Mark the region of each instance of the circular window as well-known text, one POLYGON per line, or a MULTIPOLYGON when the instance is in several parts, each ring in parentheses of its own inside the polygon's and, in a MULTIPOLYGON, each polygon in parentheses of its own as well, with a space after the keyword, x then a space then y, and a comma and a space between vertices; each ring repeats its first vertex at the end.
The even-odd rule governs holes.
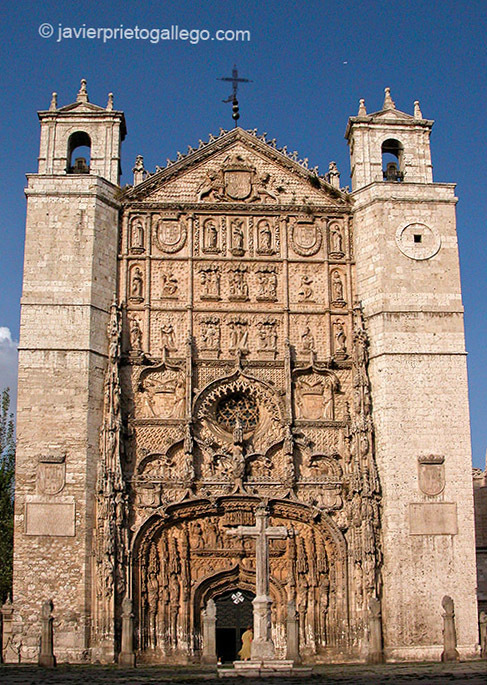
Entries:
POLYGON ((252 429, 257 425, 259 418, 259 411, 255 399, 251 396, 238 393, 234 393, 223 398, 218 404, 216 408, 216 420, 226 431, 231 432, 235 426, 238 418, 239 419, 243 430, 246 432, 252 429))

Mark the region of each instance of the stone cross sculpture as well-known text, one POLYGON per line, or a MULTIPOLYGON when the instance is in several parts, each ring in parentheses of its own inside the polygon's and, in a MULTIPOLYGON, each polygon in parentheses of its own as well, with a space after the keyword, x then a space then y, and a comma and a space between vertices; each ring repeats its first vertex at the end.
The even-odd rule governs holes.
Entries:
POLYGON ((241 537, 246 536, 253 537, 256 541, 256 595, 253 601, 254 611, 253 615, 254 629, 254 635, 251 647, 251 660, 271 660, 275 658, 275 650, 271 634, 271 609, 272 601, 269 594, 269 539, 285 539, 290 534, 285 526, 269 526, 269 509, 263 501, 257 507, 255 512, 256 526, 241 526, 228 530, 226 534, 241 537))
POLYGON ((444 649, 440 660, 444 662, 451 661, 455 661, 459 659, 459 655, 455 645, 457 644, 456 637, 454 603, 453 599, 449 596, 444 596, 442 600, 442 606, 444 610, 443 619, 443 629, 444 649))

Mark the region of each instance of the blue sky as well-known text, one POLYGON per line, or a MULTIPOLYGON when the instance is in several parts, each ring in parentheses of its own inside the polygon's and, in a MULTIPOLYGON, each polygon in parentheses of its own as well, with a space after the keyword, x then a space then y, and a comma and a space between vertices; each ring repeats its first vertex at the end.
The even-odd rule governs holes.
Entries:
POLYGON ((14 382, 15 345, 18 335, 25 208, 25 173, 36 171, 39 137, 36 110, 48 108, 52 91, 57 91, 60 106, 74 101, 82 77, 86 78, 91 101, 105 106, 108 91, 114 91, 115 107, 125 111, 129 133, 123 147, 123 183, 131 182, 131 171, 136 154, 143 154, 149 170, 221 128, 231 127, 231 107, 222 103, 231 90, 216 77, 228 75, 235 61, 242 75, 254 80, 240 89, 241 126, 260 129, 326 172, 330 159, 337 162, 343 186, 349 182, 348 150, 343 136, 348 116, 356 114, 359 98, 364 97, 369 112, 381 108, 384 87, 389 85, 398 108, 412 113, 413 101, 419 98, 423 115, 436 121, 431 143, 435 182, 458 182, 458 223, 469 369, 474 465, 483 467, 487 438, 484 404, 486 395, 487 288, 485 219, 486 207, 485 179, 487 170, 485 150, 486 100, 486 3, 445 1, 347 2, 313 0, 297 5, 291 2, 263 1, 96 2, 79 0, 32 2, 19 0, 0 9, 0 55, 2 70, 1 183, 0 320, 0 386, 14 382), (250 41, 178 41, 65 39, 58 42, 59 23, 64 28, 170 28, 207 30, 213 35, 218 30, 250 30, 250 41), (39 36, 39 25, 49 22, 55 31, 51 39, 39 36))

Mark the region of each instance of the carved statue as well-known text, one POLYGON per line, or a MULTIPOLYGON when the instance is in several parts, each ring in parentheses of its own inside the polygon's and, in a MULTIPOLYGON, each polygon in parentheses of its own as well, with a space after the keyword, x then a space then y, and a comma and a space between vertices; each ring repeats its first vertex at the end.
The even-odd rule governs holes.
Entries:
POLYGON ((312 286, 313 280, 306 274, 301 275, 301 286, 298 294, 303 301, 311 301, 314 293, 312 286))
POLYGON ((246 271, 241 268, 235 268, 229 271, 229 293, 230 299, 239 300, 248 300, 249 294, 248 285, 246 281, 246 271))
POLYGON ((231 229, 232 243, 231 247, 232 251, 236 254, 244 254, 244 240, 243 221, 239 219, 235 219, 231 224, 231 229))
POLYGON ((343 354, 346 353, 347 348, 346 347, 346 340, 347 340, 344 328, 344 324, 342 320, 338 320, 334 323, 335 327, 335 341, 336 345, 335 348, 335 352, 343 354))
POLYGON ((137 220, 132 223, 131 232, 131 247, 137 249, 143 248, 144 242, 144 231, 142 223, 140 220, 137 220))
POLYGON ((175 277, 173 273, 162 274, 162 297, 170 297, 174 296, 178 289, 178 281, 175 277))
POLYGON ((340 228, 336 223, 331 228, 330 242, 331 246, 331 253, 343 253, 343 240, 342 233, 340 228))
POLYGON ((254 193, 251 200, 264 200, 265 203, 265 198, 269 198, 275 202, 278 202, 278 198, 271 188, 270 182, 271 178, 269 173, 264 173, 259 176, 255 189, 254 193))
POLYGON ((259 349, 265 351, 270 351, 274 352, 277 351, 277 340, 276 321, 273 319, 269 319, 257 324, 260 345, 259 349))
POLYGON ((268 267, 266 268, 260 268, 257 272, 257 278, 259 289, 257 296, 257 299, 263 301, 268 300, 275 301, 277 298, 277 276, 274 267, 268 267))
POLYGON ((161 335, 161 349, 174 350, 176 349, 174 328, 172 324, 168 323, 169 324, 163 324, 160 329, 161 335))
POLYGON ((212 201, 224 199, 224 186, 222 174, 214 170, 208 170, 205 178, 198 190, 197 198, 199 202, 205 199, 212 201))
POLYGON ((301 334, 301 343, 303 351, 314 351, 315 347, 315 343, 314 338, 311 332, 309 325, 306 325, 301 334))
POLYGON ((205 223, 206 237, 206 248, 212 251, 217 250, 218 246, 218 230, 213 220, 209 220, 205 223))
POLYGON ((340 302, 338 301, 343 301, 344 297, 344 289, 342 280, 338 271, 334 271, 332 277, 332 297, 333 301, 340 302))
POLYGON ((220 320, 216 317, 209 317, 202 322, 202 333, 201 337, 203 349, 212 350, 220 350, 220 320))
POLYGON ((208 267, 200 270, 200 274, 202 289, 203 290, 202 295, 203 299, 219 299, 220 295, 220 275, 218 267, 208 267))
POLYGON ((136 267, 133 272, 132 275, 131 292, 131 296, 135 298, 143 298, 143 275, 141 269, 138 267, 136 267))
POLYGON ((272 248, 272 233, 268 220, 263 220, 258 224, 259 236, 259 250, 263 252, 271 252, 272 248))
POLYGON ((245 353, 247 352, 248 340, 248 324, 246 320, 239 319, 229 322, 230 332, 230 350, 239 350, 245 353))
POLYGON ((173 406, 169 415, 170 418, 184 418, 185 408, 186 391, 185 382, 183 378, 179 377, 176 382, 174 390, 173 402, 173 406))
POLYGON ((130 328, 130 343, 132 352, 137 353, 141 352, 142 348, 142 333, 141 329, 140 324, 137 318, 132 317, 129 324, 130 328))

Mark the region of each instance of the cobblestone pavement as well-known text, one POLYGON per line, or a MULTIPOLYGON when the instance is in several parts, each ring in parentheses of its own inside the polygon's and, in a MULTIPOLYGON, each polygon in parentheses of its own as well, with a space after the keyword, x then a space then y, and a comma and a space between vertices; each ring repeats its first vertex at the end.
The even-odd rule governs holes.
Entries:
POLYGON ((441 685, 452 682, 474 685, 487 685, 487 661, 477 661, 454 664, 391 664, 378 666, 350 665, 316 666, 312 675, 301 678, 297 677, 264 679, 246 678, 218 679, 214 668, 190 667, 149 667, 145 666, 134 669, 120 669, 115 666, 73 666, 61 665, 54 669, 44 669, 31 665, 0 665, 0 683, 19 685, 57 684, 68 685, 79 683, 93 685, 107 685, 114 683, 137 685, 173 683, 188 684, 204 683, 208 685, 236 684, 240 685, 260 683, 284 682, 288 685, 325 685, 394 684, 425 682, 441 685))

